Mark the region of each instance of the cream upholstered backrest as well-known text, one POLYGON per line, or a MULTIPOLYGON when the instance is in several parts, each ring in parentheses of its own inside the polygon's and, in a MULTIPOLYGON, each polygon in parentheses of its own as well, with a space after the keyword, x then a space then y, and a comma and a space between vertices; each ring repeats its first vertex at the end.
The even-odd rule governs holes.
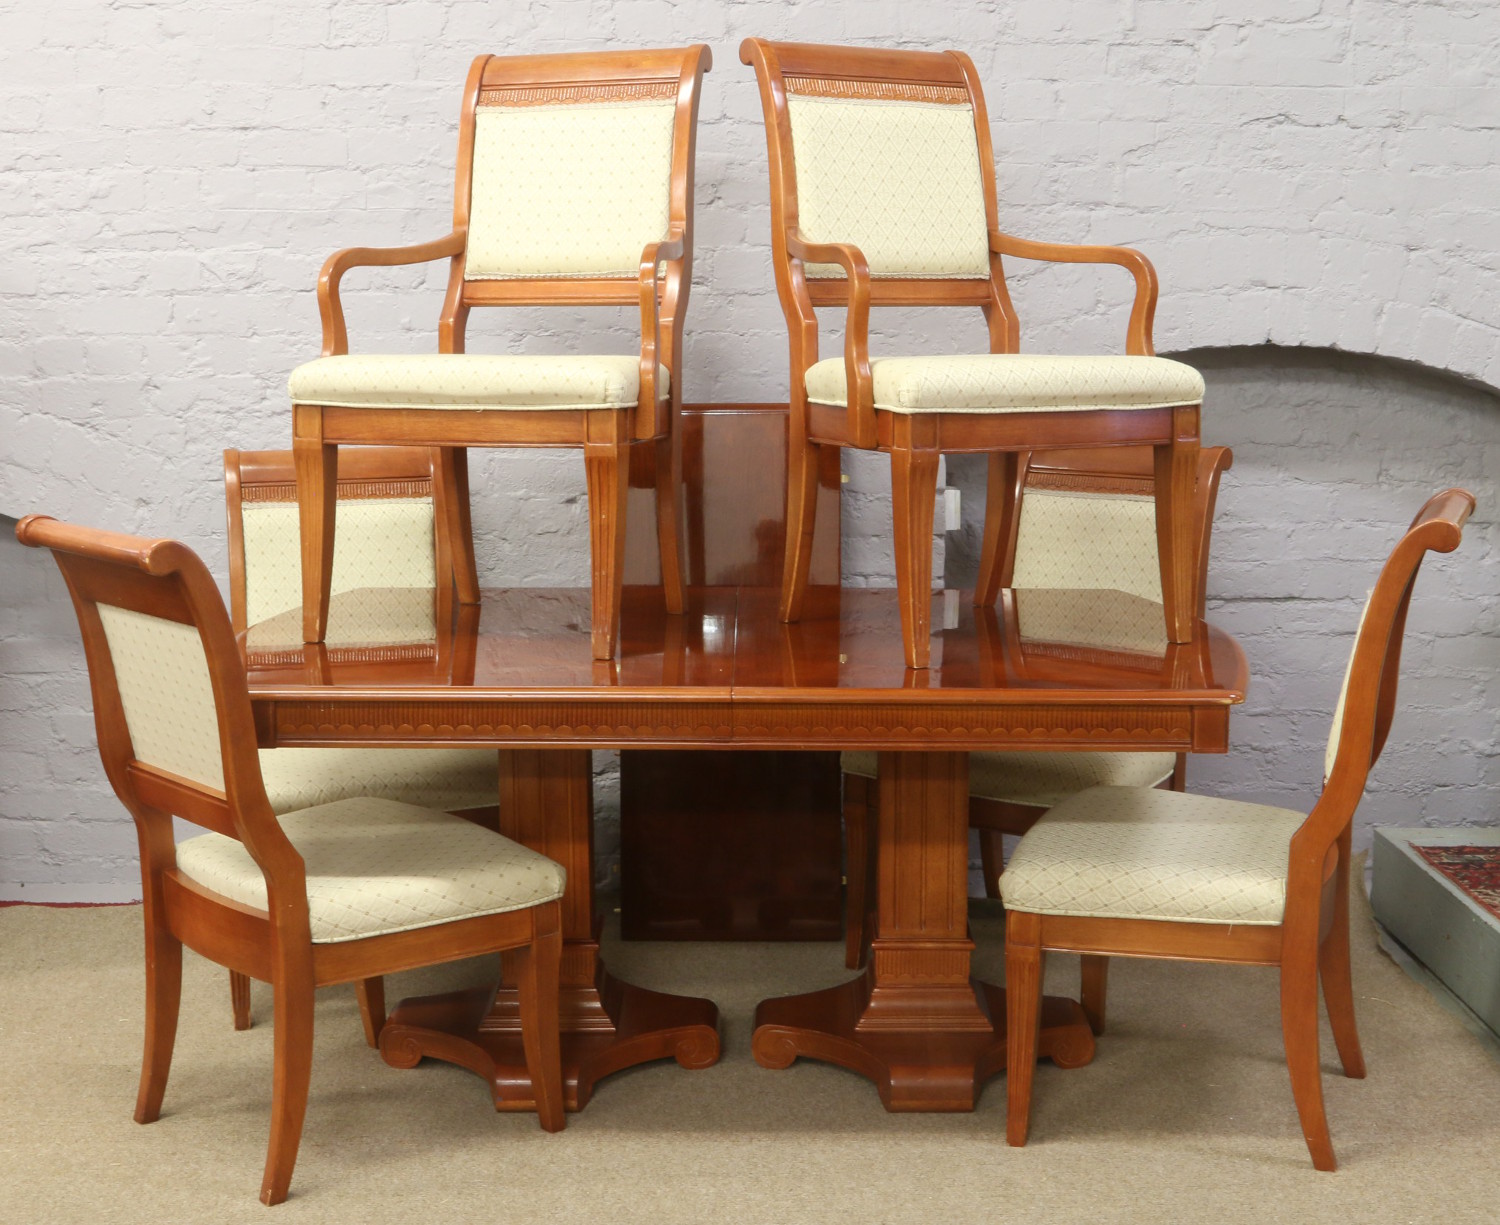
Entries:
POLYGON ((108 646, 133 750, 137 760, 220 791, 225 788, 218 715, 206 656, 197 627, 100 602, 97 607, 108 646))
POLYGON ((1028 488, 1023 496, 1016 545, 1013 585, 1018 588, 1100 588, 1120 590, 1160 603, 1161 595, 1154 497, 1124 493, 1028 488))
POLYGON ((668 237, 677 81, 644 81, 550 86, 502 86, 481 88, 475 109, 472 177, 465 279, 637 276, 644 247, 668 237))
MULTIPOLYGON (((845 80, 787 75, 785 81, 795 174, 798 225, 806 241, 852 243, 865 257, 873 277, 988 278, 990 273, 986 208, 974 112, 966 88, 954 85, 845 80)), ((842 276, 834 265, 809 265, 808 277, 842 276)))
POLYGON ((1355 650, 1368 615, 1373 594, 1373 589, 1367 596, 1357 627, 1332 720, 1329 737, 1325 749, 1324 772, 1324 783, 1332 775, 1339 741, 1342 730, 1349 686, 1353 670, 1355 650))
MULTIPOLYGON (((340 497, 336 521, 332 587, 334 593, 363 588, 432 588, 436 585, 435 514, 431 495, 406 497, 340 497)), ((301 604, 299 515, 296 500, 284 500, 272 490, 277 500, 244 500, 242 509, 247 626, 266 621, 301 604)))

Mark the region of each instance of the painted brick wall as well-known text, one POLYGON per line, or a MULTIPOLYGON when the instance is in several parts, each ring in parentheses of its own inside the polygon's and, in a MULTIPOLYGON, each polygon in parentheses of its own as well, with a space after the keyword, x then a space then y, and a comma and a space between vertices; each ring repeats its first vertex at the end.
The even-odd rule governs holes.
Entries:
MULTIPOLYGON (((471 54, 642 44, 653 30, 713 45, 699 144, 698 257, 683 379, 689 399, 770 399, 786 394, 785 339, 768 261, 764 139, 752 80, 735 53, 744 35, 969 49, 986 84, 1000 169, 1002 226, 1029 237, 1138 244, 1156 260, 1164 288, 1156 335, 1162 350, 1228 345, 1328 346, 1407 359, 1500 387, 1493 202, 1500 187, 1500 95, 1489 49, 1500 39, 1500 7, 1483 0, 1267 0, 1250 15, 1228 0, 1045 0, 917 6, 881 0, 795 4, 706 0, 565 0, 500 5, 441 0, 382 3, 57 0, 0 14, 0 387, 0 514, 49 513, 184 538, 224 571, 219 449, 287 445, 286 372, 319 348, 313 281, 322 258, 340 245, 414 242, 447 231, 458 93, 471 54)), ((0 875, 71 888, 131 889, 130 843, 101 789, 67 609, 30 554, 0 548, 5 643, 0 661, 0 875)), ((586 580, 586 524, 577 456, 536 452, 476 456, 480 563, 492 583, 581 584, 586 580)), ((1243 408, 1279 465, 1258 540, 1314 557, 1275 515, 1326 525, 1317 492, 1328 473, 1355 522, 1386 524, 1411 513, 1383 497, 1391 466, 1353 460, 1347 428, 1280 408, 1311 376, 1290 358, 1245 377, 1263 391, 1243 408)), ((1086 352, 1119 347, 1129 286, 1122 273, 1016 267, 1014 288, 1028 349, 1086 352)), ((346 283, 356 351, 431 349, 443 274, 419 269, 351 274, 346 283)), ((1438 474, 1483 457, 1484 413, 1443 419, 1477 434, 1446 436, 1405 392, 1385 391, 1384 364, 1334 365, 1319 379, 1412 408, 1381 419, 1383 455, 1430 457, 1438 474)), ((629 351, 632 319, 611 310, 478 313, 470 330, 475 351, 629 351)), ((891 576, 884 466, 872 456, 849 456, 845 518, 846 582, 887 584, 891 576)), ((974 350, 985 343, 978 316, 902 313, 881 322, 876 349, 974 350)), ((1202 775, 1216 786, 1277 776, 1296 727, 1241 741, 1259 773, 1202 775)), ((1345 607, 1297 601, 1298 626, 1347 633, 1345 607)), ((1207 430, 1215 442, 1234 439, 1210 401, 1207 430)), ((1247 554, 1243 582, 1251 588, 1269 562, 1247 554)), ((1452 817, 1490 819, 1467 799, 1452 817)))

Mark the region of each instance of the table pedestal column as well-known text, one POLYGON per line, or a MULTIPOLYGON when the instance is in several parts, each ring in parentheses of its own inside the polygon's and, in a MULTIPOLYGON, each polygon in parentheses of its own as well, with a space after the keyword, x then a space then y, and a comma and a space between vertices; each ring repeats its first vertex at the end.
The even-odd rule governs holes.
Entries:
MULTIPOLYGON (((500 832, 563 864, 568 873, 563 905, 564 945, 561 980, 561 1044, 566 1108, 577 1111, 587 1103, 598 1079, 635 1064, 672 1057, 685 1068, 709 1067, 719 1058, 718 1011, 712 1001, 653 992, 613 978, 598 957, 601 922, 593 906, 591 759, 588 750, 501 750, 500 755, 500 832)), ((382 1055, 391 1066, 412 1067, 425 1055, 470 1068, 489 1082, 497 1110, 534 1110, 534 1101, 521 1043, 516 995, 502 959, 501 985, 403 1001, 390 1016, 379 1038, 382 1055)))
MULTIPOLYGON (((888 752, 880 754, 877 927, 867 970, 858 979, 818 992, 763 1001, 757 1008, 752 1048, 756 1061, 769 1069, 787 1067, 799 1056, 831 1061, 874 1080, 885 1107, 893 1111, 972 1111, 984 1081, 1006 1066, 1004 989, 969 978, 972 944, 967 932, 968 768, 967 753, 888 752)), ((1081 1006, 1069 999, 1045 998, 1038 1053, 1065 1067, 1083 1066, 1093 1058, 1094 1040, 1081 1006)))

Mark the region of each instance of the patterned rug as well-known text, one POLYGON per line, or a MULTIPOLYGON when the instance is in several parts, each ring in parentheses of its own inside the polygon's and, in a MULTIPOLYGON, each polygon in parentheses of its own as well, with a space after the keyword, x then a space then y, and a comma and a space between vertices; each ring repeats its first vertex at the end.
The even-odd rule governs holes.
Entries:
POLYGON ((1500 920, 1500 845, 1452 845, 1422 846, 1414 845, 1413 849, 1420 853, 1431 866, 1448 878, 1496 918, 1500 920))

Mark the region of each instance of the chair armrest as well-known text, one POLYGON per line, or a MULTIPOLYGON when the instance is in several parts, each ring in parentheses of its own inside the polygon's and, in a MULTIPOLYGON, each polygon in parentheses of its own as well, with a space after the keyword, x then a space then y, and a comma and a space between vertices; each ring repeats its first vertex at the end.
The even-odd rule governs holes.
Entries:
POLYGON ((319 274, 317 293, 323 328, 323 356, 341 355, 348 352, 347 334, 339 292, 341 277, 351 268, 365 266, 396 266, 428 262, 447 257, 457 257, 465 251, 467 231, 459 229, 438 240, 408 246, 384 248, 347 248, 334 253, 325 262, 319 274))
MULTIPOLYGON (((685 254, 685 234, 681 228, 672 228, 665 239, 647 244, 643 250, 639 267, 639 286, 642 332, 641 364, 638 397, 639 411, 645 413, 647 405, 655 405, 658 398, 660 351, 658 275, 661 263, 680 264, 685 254)), ((669 268, 667 292, 669 316, 675 316, 677 298, 680 293, 680 268, 675 279, 669 268)), ((675 381, 681 378, 681 370, 673 370, 670 377, 675 381)))
POLYGON ((1127 330, 1126 352, 1132 355, 1153 356, 1152 328, 1158 293, 1158 282, 1153 266, 1143 254, 1131 248, 1050 243, 1024 239, 992 230, 989 234, 990 250, 997 254, 1050 262, 1116 264, 1130 271, 1136 282, 1136 293, 1127 330))
MULTIPOLYGON (((868 324, 870 304, 870 273, 865 258, 858 248, 848 243, 809 243, 794 229, 786 235, 787 252, 791 257, 806 262, 838 264, 844 271, 848 288, 845 346, 847 430, 851 445, 866 449, 876 445, 876 425, 874 412, 872 375, 869 360, 868 324)), ((797 378, 806 375, 803 371, 794 373, 797 378)))

